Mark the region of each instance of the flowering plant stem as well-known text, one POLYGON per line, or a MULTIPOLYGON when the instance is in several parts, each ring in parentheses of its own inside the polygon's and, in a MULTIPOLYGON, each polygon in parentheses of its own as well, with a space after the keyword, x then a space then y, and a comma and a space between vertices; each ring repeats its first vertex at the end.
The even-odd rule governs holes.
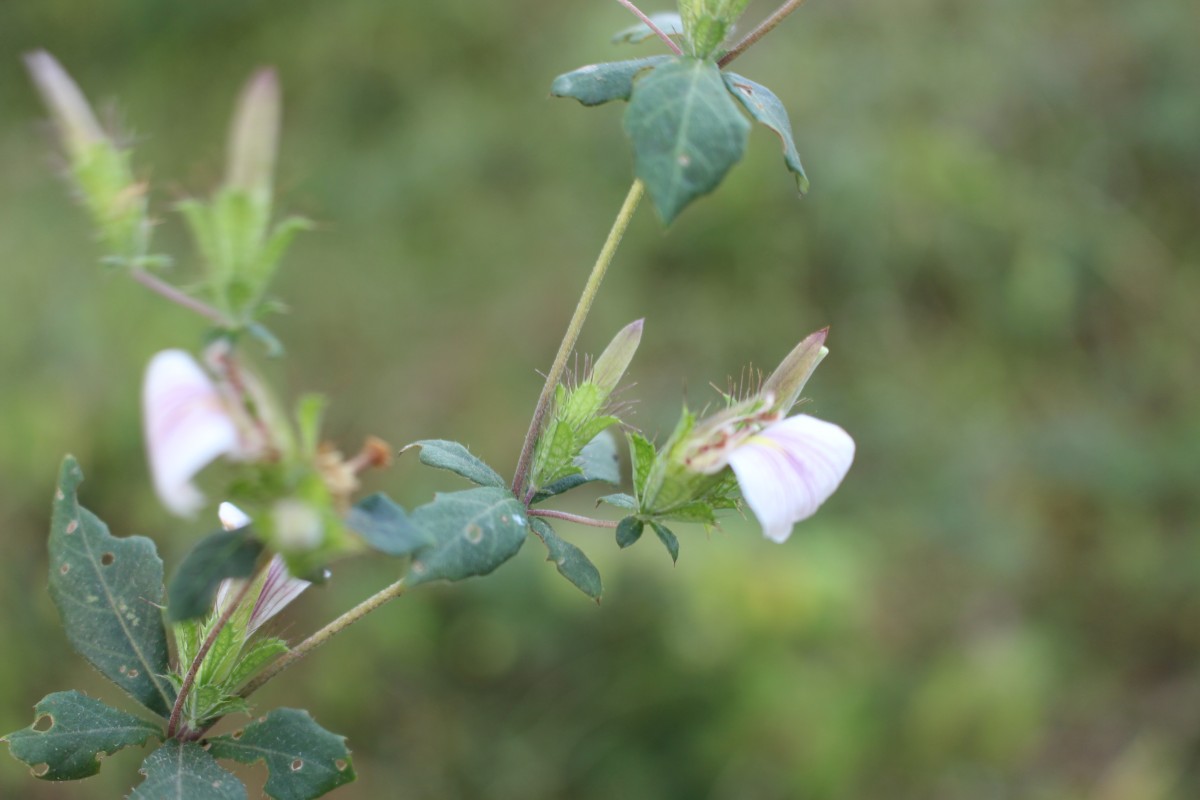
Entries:
POLYGON ((202 316, 221 327, 229 327, 229 321, 220 311, 172 286, 151 273, 144 269, 135 267, 129 271, 133 279, 152 291, 169 300, 202 316))
MULTIPOLYGON (((173 738, 178 731, 183 709, 187 698, 193 686, 200 667, 217 638, 246 596, 253 582, 247 579, 233 600, 226 607, 197 652, 179 689, 167 726, 167 738, 173 738)), ((187 739, 185 731, 182 738, 187 739)))
POLYGON ((718 60, 718 66, 723 68, 760 40, 803 4, 806 0, 787 0, 783 4, 757 27, 738 42, 718 60))
POLYGON ((527 507, 537 487, 526 487, 532 455, 554 392, 562 377, 603 278, 627 227, 644 193, 645 186, 640 179, 635 179, 617 216, 588 279, 540 394, 530 425, 525 437, 512 484, 512 492, 520 499, 525 492, 524 503, 527 507))
POLYGON ((630 0, 618 0, 619 3, 628 9, 657 36, 661 39, 672 52, 677 56, 682 55, 682 49, 665 33, 642 11, 630 0))
POLYGON ((549 509, 530 509, 528 512, 530 516, 557 519, 593 527, 608 528, 618 528, 618 521, 600 520, 585 516, 549 509))
POLYGON ((262 672, 238 692, 239 696, 246 698, 273 678, 312 651, 324 644, 335 635, 391 600, 403 594, 407 589, 403 578, 373 595, 329 623, 272 663, 262 672))

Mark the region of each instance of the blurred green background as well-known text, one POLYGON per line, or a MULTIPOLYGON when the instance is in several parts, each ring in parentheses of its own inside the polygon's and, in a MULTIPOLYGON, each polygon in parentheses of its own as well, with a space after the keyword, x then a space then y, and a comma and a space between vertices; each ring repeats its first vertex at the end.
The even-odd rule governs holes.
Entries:
MULTIPOLYGON (((758 128, 743 164, 665 234, 647 204, 633 224, 580 345, 594 353, 628 320, 649 318, 632 376, 641 400, 634 422, 649 434, 668 432, 684 394, 696 406, 748 362, 770 367, 807 332, 831 324, 831 354, 810 385, 811 412, 841 424, 858 439, 858 459, 840 492, 782 547, 736 519, 712 536, 686 529, 677 568, 652 540, 620 553, 607 532, 560 527, 602 567, 607 596, 597 608, 557 577, 535 543, 490 579, 422 590, 381 611, 260 694, 261 707, 307 705, 324 726, 349 736, 361 780, 334 796, 350 798, 1090 798, 1132 800, 1200 797, 1200 225, 1200 20, 1194 3, 1073 0, 942 1, 814 0, 735 67, 778 92, 789 109, 814 188, 798 201, 772 135, 758 128)), ((83 212, 69 201, 19 54, 45 46, 136 135, 138 171, 153 182, 160 247, 180 256, 176 278, 185 284, 197 269, 171 202, 219 182, 228 114, 240 83, 258 64, 278 65, 286 93, 280 203, 321 223, 295 245, 276 288, 295 311, 274 324, 293 355, 267 370, 289 394, 316 389, 334 397, 327 433, 350 450, 369 432, 399 444, 423 437, 456 438, 507 473, 569 312, 631 176, 618 105, 593 110, 546 98, 552 77, 587 62, 658 51, 610 47, 607 35, 630 21, 619 5, 591 0, 202 2, 27 0, 0 4, 0 564, 0 731, 24 727, 43 694, 74 686, 120 700, 67 646, 45 588, 45 532, 53 480, 62 453, 77 453, 88 477, 82 499, 118 532, 154 535, 170 568, 206 525, 172 522, 147 485, 137 404, 141 369, 158 348, 198 346, 203 327, 130 282, 102 272, 83 212)), ((363 558, 337 565, 332 586, 306 595, 282 627, 293 641, 394 578, 393 564, 363 558)), ((0 758, 0 797, 112 798, 134 784, 141 755, 125 752, 84 784, 42 785, 6 754, 0 758)), ((410 455, 369 485, 414 506, 458 479, 418 467, 410 455)), ((755 0, 748 24, 772 10, 755 0)), ((590 509, 587 492, 566 508, 590 509)))

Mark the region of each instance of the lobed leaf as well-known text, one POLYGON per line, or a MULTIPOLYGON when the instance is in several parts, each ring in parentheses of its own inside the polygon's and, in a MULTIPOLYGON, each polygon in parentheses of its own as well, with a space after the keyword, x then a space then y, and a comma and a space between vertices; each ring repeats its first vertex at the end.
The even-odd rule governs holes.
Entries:
POLYGON ((574 460, 574 464, 580 471, 556 481, 538 492, 534 499, 535 503, 570 490, 589 482, 601 481, 613 484, 620 484, 619 460, 616 441, 609 431, 603 430, 584 446, 574 460))
POLYGON ((636 174, 644 182, 664 222, 668 224, 694 199, 715 189, 728 171, 743 156, 750 125, 734 103, 715 62, 679 56, 659 66, 637 83, 624 118, 624 128, 633 142, 636 174))
POLYGON ((404 509, 382 493, 376 493, 356 503, 351 509, 347 517, 346 524, 357 533, 373 548, 387 555, 398 557, 407 556, 433 543, 432 538, 413 525, 404 509))
POLYGON ((75 458, 67 455, 62 464, 54 502, 49 543, 50 567, 50 592, 72 647, 98 670, 149 709, 165 717, 170 712, 176 693, 164 676, 168 670, 167 642, 160 611, 163 595, 163 565, 151 540, 141 536, 114 538, 101 520, 78 504, 77 489, 84 476, 75 458))
POLYGON ((231 773, 219 766, 212 755, 199 745, 172 740, 167 742, 144 761, 140 771, 146 778, 129 796, 129 800, 246 800, 247 794, 244 785, 231 773))
POLYGON ((507 483, 497 472, 480 459, 469 452, 465 446, 459 443, 445 440, 421 440, 406 446, 402 452, 414 447, 420 447, 419 459, 422 464, 451 471, 480 486, 505 488, 507 483))
POLYGON ((491 487, 481 487, 452 493, 438 493, 432 502, 416 508, 410 518, 412 523, 435 543, 417 552, 407 580, 413 585, 439 579, 454 581, 489 573, 516 554, 524 543, 528 530, 524 507, 508 490, 491 487))
POLYGON ((553 82, 550 90, 551 96, 574 98, 585 106, 594 106, 617 100, 628 100, 633 92, 635 78, 644 71, 670 61, 672 56, 654 56, 644 58, 588 65, 558 76, 553 82))
POLYGON ((102 758, 126 747, 144 745, 150 737, 164 737, 160 726, 119 710, 76 691, 65 691, 48 695, 35 706, 35 721, 31 726, 3 737, 15 758, 32 767, 35 777, 52 781, 75 780, 92 776, 100 770, 102 758))
POLYGON ((240 734, 219 736, 211 740, 209 752, 214 757, 234 760, 246 764, 264 761, 269 772, 265 793, 276 800, 311 800, 354 780, 356 776, 344 737, 332 733, 319 726, 306 711, 284 708, 272 711, 267 716, 249 724, 240 734))
POLYGON ((169 621, 173 623, 205 616, 212 610, 218 585, 226 578, 249 578, 253 573, 257 560, 263 549, 263 544, 243 530, 217 532, 200 541, 184 558, 169 586, 167 612, 169 621))
POLYGON ((733 96, 739 100, 753 118, 773 131, 781 139, 785 162, 788 168, 795 176, 800 194, 808 192, 809 182, 803 168, 794 140, 790 121, 786 109, 777 96, 766 87, 737 74, 723 71, 722 77, 733 96))
POLYGON ((580 549, 573 544, 558 537, 552 527, 542 518, 534 517, 530 519, 530 528, 542 541, 548 551, 548 560, 554 563, 559 573, 588 596, 599 601, 603 588, 600 574, 596 567, 580 549))

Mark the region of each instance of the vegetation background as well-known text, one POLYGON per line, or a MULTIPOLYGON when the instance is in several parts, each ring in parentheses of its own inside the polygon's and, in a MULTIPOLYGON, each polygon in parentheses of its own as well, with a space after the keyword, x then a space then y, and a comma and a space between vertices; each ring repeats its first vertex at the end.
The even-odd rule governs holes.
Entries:
MULTIPOLYGON (((609 532, 562 528, 602 566, 607 596, 596 608, 557 576, 533 545, 489 580, 421 590, 380 612, 261 693, 259 706, 307 705, 324 726, 349 736, 361 780, 338 798, 739 798, 1093 798, 1131 800, 1200 797, 1200 272, 1200 55, 1196 6, 1187 2, 814 0, 736 66, 776 90, 788 107, 814 188, 798 201, 773 138, 760 128, 728 181, 664 233, 648 206, 638 214, 581 344, 595 353, 624 322, 647 316, 646 339, 630 373, 641 399, 635 423, 650 434, 669 431, 683 396, 698 406, 749 361, 769 367, 808 331, 831 324, 831 354, 810 385, 811 412, 845 426, 860 454, 842 490, 782 548, 736 520, 712 537, 687 529, 678 568, 652 540, 619 555, 609 532)), ((298 241, 276 287, 295 312, 274 322, 293 357, 268 369, 289 392, 321 390, 334 398, 327 432, 350 450, 369 432, 399 445, 421 437, 457 438, 504 471, 510 470, 545 368, 632 172, 617 105, 594 110, 546 98, 552 77, 584 63, 658 51, 610 47, 608 35, 631 21, 616 3, 520 0, 204 2, 21 0, 0 4, 0 512, 0 730, 21 728, 44 693, 75 686, 115 701, 117 693, 70 652, 45 589, 47 509, 60 456, 77 453, 88 477, 83 499, 118 532, 154 535, 170 568, 207 525, 173 522, 149 490, 137 406, 141 370, 156 349, 197 346, 203 325, 101 269, 84 215, 66 199, 19 55, 38 46, 54 52, 94 99, 114 98, 161 211, 160 247, 186 254, 185 234, 169 203, 220 181, 227 119, 240 84, 258 64, 278 65, 286 94, 280 205, 322 223, 298 241)), ((293 641, 394 577, 393 563, 363 558, 337 565, 331 586, 304 596, 282 629, 293 641)), ((86 784, 42 785, 9 757, 0 758, 0 796, 27 798, 116 798, 137 780, 138 753, 121 753, 86 784)), ((458 480, 405 459, 371 482, 411 506, 458 480)), ((176 272, 185 283, 198 265, 183 257, 176 272)), ((755 0, 747 25, 772 8, 755 0)))

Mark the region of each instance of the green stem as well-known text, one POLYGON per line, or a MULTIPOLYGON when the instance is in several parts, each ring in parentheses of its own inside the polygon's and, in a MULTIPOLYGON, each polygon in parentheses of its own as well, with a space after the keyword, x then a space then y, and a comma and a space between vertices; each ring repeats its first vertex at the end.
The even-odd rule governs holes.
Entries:
POLYGON ((617 528, 619 523, 615 521, 602 520, 566 512, 548 509, 529 509, 528 514, 532 517, 537 517, 557 519, 593 527, 608 528, 617 528))
POLYGON ((529 476, 530 464, 537 439, 542 429, 551 400, 563 374, 604 276, 626 229, 644 193, 644 183, 638 178, 633 183, 616 218, 589 277, 550 370, 547 376, 524 441, 512 484, 512 491, 517 497, 521 497, 529 476))
POLYGON ((202 316, 221 327, 230 327, 230 322, 221 312, 205 303, 194 298, 142 268, 134 267, 130 272, 131 277, 136 281, 157 294, 202 316))
POLYGON ((717 62, 719 67, 723 68, 760 40, 800 6, 806 0, 787 0, 771 15, 732 48, 717 62))
POLYGON ((382 590, 335 619, 275 661, 239 691, 239 697, 246 698, 281 672, 317 648, 324 644, 334 636, 389 601, 403 594, 406 590, 403 578, 382 590))
POLYGON ((630 0, 616 0, 622 5, 631 11, 644 24, 667 45, 670 50, 677 56, 682 54, 681 48, 642 11, 630 0))

